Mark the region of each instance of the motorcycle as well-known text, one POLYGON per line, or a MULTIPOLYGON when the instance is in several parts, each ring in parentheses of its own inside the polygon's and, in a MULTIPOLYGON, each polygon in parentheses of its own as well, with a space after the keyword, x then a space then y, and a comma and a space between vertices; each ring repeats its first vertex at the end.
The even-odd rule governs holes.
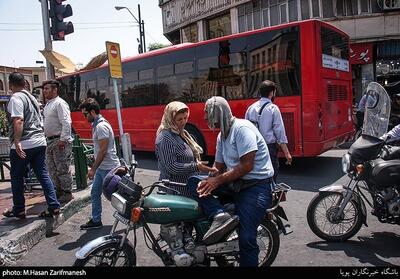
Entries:
MULTIPOLYGON (((239 255, 238 232, 236 228, 229 232, 217 243, 206 245, 202 242, 202 238, 212 224, 202 212, 197 201, 183 196, 166 194, 166 190, 178 192, 169 186, 186 186, 185 184, 173 182, 166 180, 158 181, 146 187, 134 182, 134 175, 137 164, 136 160, 131 166, 127 175, 123 176, 118 185, 118 189, 111 197, 111 203, 115 211, 113 215, 115 220, 109 235, 100 237, 89 242, 76 252, 76 260, 73 266, 136 266, 136 259, 137 229, 142 228, 145 242, 148 248, 154 252, 162 261, 165 266, 210 266, 213 261, 219 266, 234 266, 239 264, 239 255), (159 234, 155 236, 148 224, 161 224, 159 234), (126 226, 122 234, 117 234, 116 229, 119 222, 126 226), (133 244, 127 237, 133 231, 133 244)), ((283 221, 288 219, 280 203, 286 200, 286 193, 292 188, 284 183, 281 183, 274 188, 272 207, 266 211, 265 217, 257 231, 257 242, 260 250, 259 257, 259 266, 268 266, 272 264, 278 254, 280 243, 280 233, 287 234, 291 233, 289 224, 284 225, 283 221)), ((234 211, 233 204, 224 204, 228 212, 234 211)))
POLYGON ((371 213, 377 217, 380 222, 400 225, 400 219, 400 148, 395 146, 396 142, 384 136, 387 131, 390 114, 390 99, 384 88, 375 82, 371 82, 366 90, 369 97, 366 106, 362 135, 353 143, 342 159, 342 170, 347 173, 350 179, 347 185, 332 185, 318 189, 319 193, 311 200, 307 210, 307 222, 314 234, 327 241, 345 241, 355 235, 361 228, 363 224, 367 226, 367 215, 364 200, 373 208, 371 213), (365 192, 369 193, 371 200, 366 196, 365 192))

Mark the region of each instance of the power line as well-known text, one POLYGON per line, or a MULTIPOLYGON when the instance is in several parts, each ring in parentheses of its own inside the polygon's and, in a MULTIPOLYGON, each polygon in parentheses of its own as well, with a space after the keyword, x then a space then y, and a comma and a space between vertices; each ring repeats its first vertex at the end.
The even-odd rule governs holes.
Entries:
MULTIPOLYGON (((126 25, 124 26, 104 26, 90 27, 86 27, 76 28, 76 30, 83 30, 100 29, 108 29, 123 28, 127 28, 136 27, 139 25, 126 25)), ((24 29, 20 29, 0 28, 0 31, 8 31, 12 32, 17 31, 25 32, 30 31, 41 31, 44 29, 40 28, 24 29)))
MULTIPOLYGON (((73 24, 79 24, 77 25, 84 24, 122 24, 133 23, 130 21, 116 21, 114 22, 73 22, 73 24)), ((40 23, 34 22, 36 23, 30 22, 23 23, 19 22, 0 22, 0 25, 42 25, 42 23, 40 23)))

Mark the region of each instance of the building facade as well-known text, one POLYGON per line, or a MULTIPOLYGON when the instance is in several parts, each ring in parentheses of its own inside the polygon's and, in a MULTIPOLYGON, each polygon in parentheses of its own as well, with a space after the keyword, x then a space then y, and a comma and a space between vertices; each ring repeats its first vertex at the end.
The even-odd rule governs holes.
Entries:
POLYGON ((28 90, 32 90, 34 82, 32 71, 32 70, 17 68, 5 66, 0 66, 0 110, 6 110, 6 105, 8 101, 10 98, 11 94, 8 82, 8 76, 13 72, 17 71, 23 74, 24 75, 26 82, 27 80, 26 86, 28 90))
POLYGON ((388 0, 159 0, 159 5, 162 11, 163 27, 164 35, 174 44, 189 42, 196 42, 237 33, 286 23, 314 18, 326 21, 347 33, 351 38, 350 53, 350 61, 352 66, 353 80, 353 91, 357 101, 361 96, 368 81, 377 81, 384 85, 390 95, 400 92, 400 1, 388 0))

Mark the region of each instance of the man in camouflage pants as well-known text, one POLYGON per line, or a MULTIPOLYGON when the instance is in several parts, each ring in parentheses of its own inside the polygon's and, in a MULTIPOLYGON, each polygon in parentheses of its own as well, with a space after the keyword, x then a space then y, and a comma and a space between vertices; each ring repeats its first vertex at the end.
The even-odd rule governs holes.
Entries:
POLYGON ((42 86, 44 96, 46 103, 43 113, 44 115, 44 128, 47 141, 46 157, 46 161, 49 173, 52 180, 56 187, 57 198, 61 204, 65 204, 73 199, 72 192, 72 185, 73 181, 70 169, 72 153, 71 119, 69 105, 58 95, 60 83, 55 80, 44 81, 42 86))

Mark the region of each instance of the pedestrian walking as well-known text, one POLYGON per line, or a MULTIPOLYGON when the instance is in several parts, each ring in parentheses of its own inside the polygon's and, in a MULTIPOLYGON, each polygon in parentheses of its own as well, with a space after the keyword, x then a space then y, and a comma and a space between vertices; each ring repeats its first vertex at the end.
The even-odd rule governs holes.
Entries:
POLYGON ((62 205, 73 199, 72 190, 73 179, 72 178, 70 167, 72 160, 72 153, 71 116, 69 106, 63 99, 59 97, 59 91, 60 85, 57 80, 50 80, 43 82, 42 87, 44 96, 47 101, 43 110, 44 118, 44 129, 47 142, 46 157, 46 161, 50 176, 55 186, 58 200, 62 205))
POLYGON ((13 196, 13 209, 7 209, 2 213, 6 217, 16 217, 21 219, 26 217, 25 209, 24 186, 24 176, 28 163, 32 168, 43 189, 48 208, 40 213, 39 217, 51 217, 60 213, 60 204, 57 199, 54 187, 47 170, 45 162, 46 150, 46 141, 43 128, 43 122, 40 114, 38 101, 28 92, 24 89, 25 83, 24 76, 18 72, 14 72, 9 75, 9 84, 12 94, 7 107, 9 122, 9 138, 11 143, 10 158, 11 169, 10 173, 11 179, 11 185, 13 196))
POLYGON ((273 104, 276 94, 277 87, 275 83, 269 80, 265 80, 260 84, 259 93, 261 98, 250 106, 246 111, 245 118, 256 125, 267 143, 274 170, 274 181, 276 184, 279 170, 278 145, 281 148, 286 158, 286 164, 292 164, 292 157, 287 146, 288 141, 287 139, 284 125, 280 111, 277 105, 273 104))
POLYGON ((103 227, 101 219, 102 210, 101 197, 103 180, 109 172, 120 165, 119 159, 117 155, 113 131, 111 126, 107 120, 100 114, 100 108, 98 103, 92 98, 87 98, 80 104, 79 108, 86 119, 92 126, 92 137, 94 145, 94 154, 95 160, 88 173, 88 178, 93 180, 91 192, 92 206, 92 215, 89 221, 85 224, 81 225, 82 230, 98 228, 103 227))

